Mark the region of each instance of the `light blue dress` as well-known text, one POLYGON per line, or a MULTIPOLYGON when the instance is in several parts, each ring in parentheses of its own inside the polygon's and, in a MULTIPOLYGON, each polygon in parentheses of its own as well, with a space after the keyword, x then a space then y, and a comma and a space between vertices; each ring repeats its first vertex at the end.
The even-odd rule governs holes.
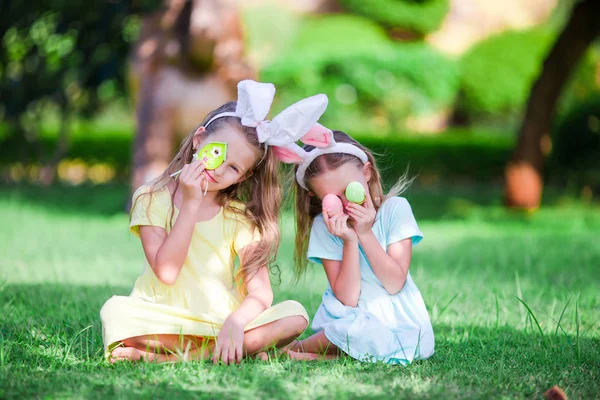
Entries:
MULTIPOLYGON (((380 361, 392 364, 408 364, 417 359, 426 359, 434 353, 434 336, 428 313, 421 295, 409 272, 402 290, 398 293, 390 296, 374 273, 363 250, 359 245, 361 281, 361 291, 357 307, 347 307, 337 299, 329 286, 323 295, 322 302, 314 317, 312 327, 315 332, 323 330, 326 337, 341 350, 358 360, 375 362, 380 361)), ((423 236, 417 225, 408 201, 401 197, 394 197, 385 201, 378 211, 372 230, 379 243, 385 250, 391 244, 411 237, 413 246, 419 243, 423 236)), ((321 215, 315 218, 311 229, 308 253, 309 260, 321 264, 323 259, 342 261, 343 241, 328 231, 321 215)))

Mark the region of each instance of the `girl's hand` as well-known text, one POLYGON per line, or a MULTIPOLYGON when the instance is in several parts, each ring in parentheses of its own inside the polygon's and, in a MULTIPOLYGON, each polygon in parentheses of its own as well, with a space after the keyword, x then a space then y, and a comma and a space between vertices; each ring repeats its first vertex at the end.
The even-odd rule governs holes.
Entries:
POLYGON ((358 237, 370 232, 376 217, 376 211, 369 193, 367 192, 365 197, 365 201, 362 206, 354 203, 348 203, 346 207, 347 212, 354 222, 353 227, 358 237))
POLYGON ((193 160, 191 164, 186 164, 183 168, 179 178, 183 196, 183 203, 193 204, 198 206, 202 203, 204 189, 208 183, 207 177, 204 172, 206 166, 205 162, 193 160))
POLYGON ((215 365, 221 360, 226 364, 240 363, 242 359, 243 355, 244 326, 242 326, 228 317, 224 323, 217 337, 217 342, 213 354, 212 360, 215 365))
POLYGON ((329 232, 343 240, 345 242, 358 241, 357 235, 353 229, 348 226, 348 220, 349 216, 343 213, 336 214, 330 218, 326 209, 323 209, 323 213, 322 213, 324 221, 329 232))

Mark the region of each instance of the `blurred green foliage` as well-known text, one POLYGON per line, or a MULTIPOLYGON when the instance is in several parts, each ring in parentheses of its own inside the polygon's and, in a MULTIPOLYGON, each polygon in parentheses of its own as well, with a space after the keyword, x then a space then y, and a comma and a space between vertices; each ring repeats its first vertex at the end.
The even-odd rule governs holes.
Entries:
MULTIPOLYGON (((471 182, 501 182, 505 165, 509 158, 513 147, 513 139, 506 135, 478 130, 453 129, 439 135, 392 135, 384 137, 375 136, 369 132, 356 133, 354 137, 377 154, 378 164, 387 185, 391 185, 408 168, 411 176, 419 175, 423 182, 443 182, 445 178, 461 179, 471 182)), ((128 172, 131 162, 132 135, 115 127, 114 129, 97 129, 87 124, 82 124, 73 135, 65 160, 80 160, 88 164, 104 162, 114 169, 116 180, 127 180, 128 172)), ((13 139, 9 138, 0 143, 0 171, 23 160, 23 154, 16 152, 13 139)), ((44 151, 52 149, 56 144, 56 135, 44 134, 40 141, 44 151)), ((22 149, 28 156, 28 163, 35 165, 41 161, 31 144, 22 149)))
POLYGON ((3 1, 0 10, 0 42, 0 114, 17 131, 33 133, 38 129, 40 116, 50 111, 60 114, 65 118, 72 115, 87 116, 95 114, 101 103, 124 95, 126 60, 130 45, 137 37, 140 26, 140 14, 155 7, 160 2, 144 0, 132 3, 124 0, 103 1, 95 0, 84 2, 64 0, 3 1))
POLYGON ((274 82, 278 89, 278 102, 276 106, 280 109, 304 97, 317 93, 328 94, 330 102, 322 121, 333 128, 354 132, 369 132, 380 135, 403 129, 407 117, 434 114, 452 106, 455 100, 459 83, 458 67, 455 62, 423 43, 393 43, 378 26, 363 18, 352 16, 328 16, 308 20, 303 23, 290 50, 281 54, 276 60, 261 71, 261 80, 274 82), (327 41, 319 40, 326 37, 327 41))
POLYGON ((471 116, 478 116, 484 114, 506 115, 519 112, 527 100, 531 86, 541 70, 544 57, 552 44, 555 34, 543 28, 523 31, 509 31, 491 37, 477 44, 461 58, 461 93, 458 106, 461 113, 471 116))
POLYGON ((425 34, 433 31, 439 27, 449 10, 449 0, 371 0, 367 1, 361 0, 340 0, 340 4, 348 11, 363 16, 376 22, 387 28, 403 31, 408 31, 420 34, 425 34))
MULTIPOLYGON (((509 31, 492 36, 476 45, 462 57, 460 62, 461 74, 460 94, 456 105, 458 113, 472 119, 487 117, 502 119, 506 117, 519 117, 528 99, 531 88, 542 69, 544 61, 557 37, 557 33, 552 29, 542 26, 534 29, 521 31, 509 31)), ((600 94, 600 87, 596 80, 596 71, 600 62, 600 50, 597 45, 590 48, 573 73, 561 96, 561 110, 566 110, 579 105, 588 97, 600 94)))
POLYGON ((569 112, 576 108, 596 100, 593 99, 600 97, 600 75, 598 75, 600 71, 600 41, 596 41, 587 51, 577 67, 573 72, 567 84, 564 89, 561 97, 560 112, 561 114, 569 112))
POLYGON ((552 174, 552 178, 577 187, 588 186, 596 191, 600 189, 600 96, 589 99, 570 110, 557 124, 553 134, 553 148, 549 163, 549 167, 552 174))
MULTIPOLYGON (((367 2, 341 0, 342 7, 349 13, 308 18, 270 6, 246 11, 245 20, 251 57, 263 63, 259 79, 276 83, 278 93, 272 114, 308 95, 327 93, 330 103, 322 121, 326 125, 359 136, 367 145, 391 154, 386 166, 396 165, 389 176, 397 176, 410 163, 413 170, 436 176, 450 175, 480 178, 500 177, 513 142, 511 135, 468 135, 445 133, 441 137, 407 136, 391 138, 411 129, 411 121, 445 116, 454 110, 468 122, 499 119, 505 125, 506 117, 516 122, 560 25, 555 21, 527 31, 510 31, 497 34, 478 44, 458 60, 436 51, 419 36, 436 29, 448 11, 448 0, 376 0, 367 2), (400 31, 415 32, 410 43, 391 39, 400 31)), ((45 162, 56 146, 56 134, 43 135, 44 117, 49 114, 81 120, 97 113, 104 105, 126 97, 125 80, 129 47, 138 38, 142 15, 163 4, 158 0, 144 0, 132 3, 124 0, 80 2, 72 0, 34 0, 30 2, 1 2, 0 10, 0 164, 45 162)), ((597 121, 596 102, 588 100, 600 95, 597 73, 600 62, 600 48, 595 44, 574 72, 561 98, 560 111, 565 116, 555 130, 553 155, 547 170, 548 174, 586 169, 582 182, 598 182, 597 121)), ((124 177, 129 166, 132 130, 121 127, 121 134, 88 127, 77 128, 66 158, 113 164, 119 177, 124 177)), ((512 131, 503 124, 500 131, 512 131)))

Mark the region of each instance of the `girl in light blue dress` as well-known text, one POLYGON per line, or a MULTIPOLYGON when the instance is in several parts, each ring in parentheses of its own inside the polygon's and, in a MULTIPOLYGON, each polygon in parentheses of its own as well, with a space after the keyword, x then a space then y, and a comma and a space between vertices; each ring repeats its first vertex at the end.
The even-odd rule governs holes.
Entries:
POLYGON ((329 282, 312 324, 315 334, 305 340, 292 343, 285 350, 292 359, 307 359, 336 358, 341 351, 358 360, 406 365, 417 359, 426 359, 434 353, 434 336, 429 316, 422 297, 409 272, 412 249, 423 237, 406 199, 396 195, 407 185, 402 178, 387 195, 383 194, 380 176, 370 151, 341 131, 332 132, 323 127, 323 138, 317 147, 308 145, 296 148, 294 154, 287 161, 296 162, 296 207, 297 229, 295 257, 297 275, 304 272, 309 261, 322 264, 329 282), (347 187, 353 181, 353 185, 354 192, 347 187), (364 187, 364 202, 360 192, 364 187))

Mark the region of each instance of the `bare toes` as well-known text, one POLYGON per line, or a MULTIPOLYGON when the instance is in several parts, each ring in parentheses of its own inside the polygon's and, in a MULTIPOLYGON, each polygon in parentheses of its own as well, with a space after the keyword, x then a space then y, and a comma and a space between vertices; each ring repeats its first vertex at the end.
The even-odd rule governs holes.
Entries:
POLYGON ((291 350, 289 350, 286 352, 289 358, 295 360, 310 361, 317 360, 321 357, 323 357, 318 354, 308 353, 298 352, 291 350))
POLYGON ((112 364, 118 361, 139 361, 141 356, 139 350, 135 348, 131 347, 121 347, 113 350, 109 360, 112 364))

